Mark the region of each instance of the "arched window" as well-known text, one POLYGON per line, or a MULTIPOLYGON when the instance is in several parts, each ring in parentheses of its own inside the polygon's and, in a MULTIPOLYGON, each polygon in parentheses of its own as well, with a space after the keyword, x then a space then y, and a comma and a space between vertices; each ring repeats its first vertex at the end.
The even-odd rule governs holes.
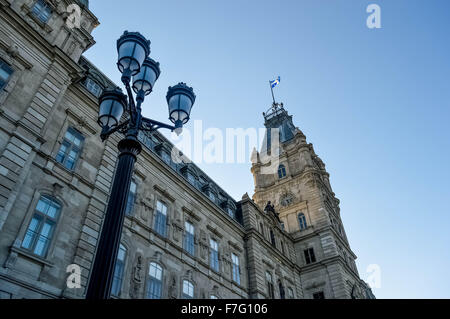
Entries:
POLYGON ((278 171, 278 175, 279 179, 281 179, 285 177, 286 177, 286 169, 284 165, 282 163, 280 166, 279 164, 278 171))
POLYGON ((120 245, 116 262, 113 280, 111 291, 111 294, 115 296, 119 296, 121 290, 123 279, 124 270, 126 254, 126 249, 121 243, 120 245))
POLYGON ((34 254, 42 257, 46 257, 51 241, 52 240, 61 209, 61 205, 53 198, 49 196, 41 196, 38 202, 22 243, 22 247, 28 250, 34 254))
POLYGON ((149 281, 147 291, 147 298, 152 299, 161 299, 162 291, 162 278, 163 272, 162 267, 158 264, 154 262, 151 262, 149 268, 149 281))
POLYGON ((194 286, 191 282, 187 280, 183 280, 183 296, 182 294, 183 299, 192 299, 194 296, 194 286))
POLYGON ((307 225, 305 215, 303 213, 299 213, 298 216, 298 218, 300 230, 303 230, 307 228, 307 225))

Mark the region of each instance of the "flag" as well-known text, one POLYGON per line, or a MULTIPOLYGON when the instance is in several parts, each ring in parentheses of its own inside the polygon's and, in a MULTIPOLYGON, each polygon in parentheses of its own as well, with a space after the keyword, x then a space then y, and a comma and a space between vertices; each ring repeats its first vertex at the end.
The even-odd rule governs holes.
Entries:
POLYGON ((278 78, 276 80, 272 81, 270 81, 270 84, 272 88, 273 88, 280 83, 280 76, 278 76, 278 78))

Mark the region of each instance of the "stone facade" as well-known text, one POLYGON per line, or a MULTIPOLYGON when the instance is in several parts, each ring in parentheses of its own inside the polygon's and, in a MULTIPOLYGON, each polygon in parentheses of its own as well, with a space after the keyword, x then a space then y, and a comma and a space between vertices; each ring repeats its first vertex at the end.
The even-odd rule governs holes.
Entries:
MULTIPOLYGON (((99 22, 89 10, 87 1, 49 0, 0 0, 0 65, 2 69, 0 107, 0 298, 83 298, 94 256, 116 164, 119 135, 114 135, 104 143, 100 141, 97 121, 99 92, 104 88, 116 86, 81 54, 96 43, 90 34, 99 22), (80 28, 69 28, 67 7, 74 2, 81 6, 80 28), (81 266, 81 288, 69 288, 67 267, 73 264, 81 266)), ((371 297, 370 290, 359 277, 340 217, 338 202, 331 189, 325 167, 301 132, 293 127, 292 120, 283 109, 282 115, 274 117, 284 125, 280 159, 286 170, 286 175, 279 179, 277 174, 261 174, 262 161, 255 160, 252 170, 255 180, 255 193, 252 200, 246 193, 239 202, 233 199, 194 164, 175 164, 170 158, 172 146, 161 134, 141 135, 141 141, 146 146, 138 158, 133 179, 136 186, 125 222, 121 243, 124 250, 123 268, 118 274, 119 286, 115 298, 148 298, 151 282, 149 267, 156 264, 162 269, 160 297, 165 298, 183 298, 183 284, 190 282, 194 298, 311 298, 364 298, 371 297), (158 203, 163 203, 167 210, 163 235, 156 231, 158 203), (193 253, 187 253, 185 245, 185 222, 194 226, 193 253), (218 243, 218 270, 211 267, 211 239, 218 243), (306 264, 304 250, 314 248, 315 260, 306 264), (298 212, 304 213, 307 227, 300 229, 298 212)), ((275 127, 271 120, 266 117, 266 127, 275 127)))

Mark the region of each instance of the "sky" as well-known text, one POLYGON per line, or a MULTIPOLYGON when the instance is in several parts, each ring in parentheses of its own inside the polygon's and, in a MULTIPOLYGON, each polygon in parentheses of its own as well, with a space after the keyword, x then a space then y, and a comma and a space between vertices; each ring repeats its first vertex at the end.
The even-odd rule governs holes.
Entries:
MULTIPOLYGON (((98 18, 101 24, 92 32, 97 44, 84 55, 115 82, 120 84, 120 74, 116 67, 116 41, 125 30, 138 31, 151 40, 151 57, 161 63, 161 74, 151 95, 146 98, 142 109, 145 116, 167 122, 168 115, 165 97, 168 87, 182 81, 193 87, 197 96, 187 128, 192 129, 194 121, 202 120, 203 129, 214 128, 263 128, 263 113, 270 107, 272 98, 268 81, 280 76, 282 81, 274 90, 275 96, 293 117, 294 125, 300 128, 326 165, 333 191, 340 200, 341 215, 351 248, 358 257, 356 261, 361 278, 366 280, 370 274, 369 265, 378 265, 380 270, 380 286, 372 290, 377 298, 450 298, 450 277, 447 272, 450 267, 450 211, 446 202, 450 197, 450 135, 448 122, 450 115, 450 44, 448 40, 450 7, 449 0, 333 0, 288 0, 272 1, 261 0, 125 1, 90 1, 90 9, 98 18), (381 10, 381 28, 369 29, 366 24, 368 4, 378 4, 381 10)), ((198 165, 226 191, 238 201, 246 191, 252 197, 254 186, 249 163, 209 163, 197 161, 198 165)))

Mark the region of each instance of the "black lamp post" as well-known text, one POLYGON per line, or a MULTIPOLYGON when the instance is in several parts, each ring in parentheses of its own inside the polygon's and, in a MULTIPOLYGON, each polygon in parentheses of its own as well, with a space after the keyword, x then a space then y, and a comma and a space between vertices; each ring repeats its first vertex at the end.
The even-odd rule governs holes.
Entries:
POLYGON ((139 131, 154 131, 160 128, 165 128, 180 134, 183 126, 188 122, 191 109, 195 101, 195 95, 192 89, 182 82, 169 88, 166 96, 169 110, 169 118, 174 125, 169 125, 141 116, 141 106, 146 95, 150 94, 156 81, 160 74, 159 63, 148 57, 150 53, 150 41, 146 40, 139 32, 126 32, 117 40, 118 60, 118 68, 122 75, 121 79, 126 88, 128 96, 124 95, 121 89, 117 88, 104 90, 99 99, 100 104, 98 122, 102 128, 101 137, 103 141, 115 132, 120 132, 125 136, 118 144, 119 154, 118 163, 101 233, 86 295, 86 299, 109 299, 113 280, 116 258, 119 248, 127 201, 134 165, 142 147, 138 139, 139 131), (128 110, 129 118, 120 124, 120 120, 125 110, 128 110), (136 103, 135 105, 132 89, 136 94, 136 103), (132 77, 134 82, 130 85, 132 77))

